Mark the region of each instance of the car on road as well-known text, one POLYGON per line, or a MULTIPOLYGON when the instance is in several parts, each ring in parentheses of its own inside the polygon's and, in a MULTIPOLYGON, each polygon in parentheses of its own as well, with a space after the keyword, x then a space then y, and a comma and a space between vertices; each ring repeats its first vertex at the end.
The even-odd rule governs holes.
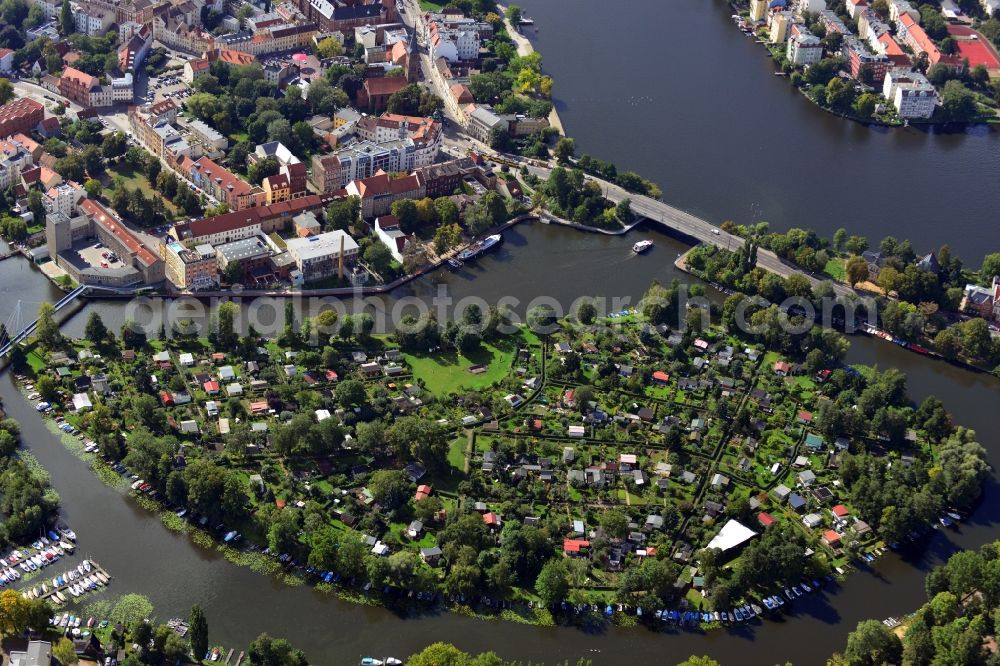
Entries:
POLYGON ((712 228, 712 233, 715 235, 720 235, 720 233, 719 229, 712 228))

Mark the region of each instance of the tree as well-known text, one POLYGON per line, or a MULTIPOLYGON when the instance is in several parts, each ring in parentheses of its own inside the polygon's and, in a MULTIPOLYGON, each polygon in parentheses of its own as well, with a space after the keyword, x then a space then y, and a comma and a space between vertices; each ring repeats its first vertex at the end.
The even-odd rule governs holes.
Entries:
POLYGON ((628 532, 628 517, 620 510, 610 510, 602 512, 599 521, 601 528, 610 536, 617 539, 624 538, 628 532))
POLYGON ((410 495, 410 483, 404 473, 398 470, 380 470, 373 473, 368 483, 368 487, 376 501, 386 509, 393 510, 404 504, 410 495))
POLYGON ((85 182, 84 187, 88 198, 93 199, 99 199, 102 193, 102 187, 100 181, 90 178, 85 182))
POLYGON ((562 137, 557 142, 552 152, 561 165, 567 163, 575 156, 575 142, 573 139, 566 137, 562 137))
POLYGON ((366 393, 364 385, 359 380, 349 379, 341 382, 336 389, 336 396, 338 403, 344 407, 353 407, 362 404, 366 399, 366 393))
POLYGON ((342 44, 335 38, 331 36, 323 39, 316 45, 316 51, 319 58, 326 59, 343 55, 344 50, 342 44))
POLYGON ((92 343, 97 346, 101 346, 108 342, 108 331, 100 315, 97 311, 92 311, 88 317, 85 328, 85 337, 92 343))
POLYGON ((681 662, 679 662, 677 666, 722 666, 719 662, 707 656, 692 656, 681 662))
POLYGON ((70 666, 79 663, 74 644, 72 641, 65 637, 61 637, 52 647, 52 656, 63 666, 70 666))
POLYGON ((153 613, 153 606, 146 597, 136 594, 126 594, 119 598, 115 604, 109 616, 109 620, 114 624, 120 623, 127 627, 141 623, 153 613))
POLYGON ((577 311, 577 318, 580 323, 588 326, 592 324, 597 315, 597 309, 592 299, 586 299, 581 302, 577 311))
POLYGON ((857 97, 854 103, 854 110, 857 115, 863 118, 869 118, 874 114, 878 101, 878 97, 871 93, 866 92, 857 97))
POLYGON ((506 17, 511 24, 516 28, 519 24, 522 17, 522 10, 518 5, 510 4, 506 10, 506 17))
POLYGON ((833 249, 839 251, 844 249, 848 234, 844 228, 838 228, 832 238, 833 249))
POLYGON ((64 37, 68 36, 75 31, 75 20, 69 0, 63 0, 60 11, 60 18, 59 22, 60 30, 60 34, 64 37))
POLYGON ((101 151, 104 158, 110 159, 122 156, 126 154, 128 147, 127 138, 124 133, 119 131, 106 135, 102 142, 101 151))
POLYGON ((238 334, 235 324, 236 319, 239 314, 239 306, 231 301, 226 301, 219 305, 217 312, 218 330, 217 335, 217 339, 219 347, 225 349, 233 349, 237 346, 238 334))
POLYGON ((565 563, 560 559, 550 559, 542 568, 535 582, 535 590, 545 605, 552 606, 562 603, 566 598, 569 592, 569 583, 568 574, 565 563))
POLYGON ((833 58, 825 58, 810 66, 805 75, 806 81, 812 85, 821 85, 826 86, 837 74, 841 66, 841 60, 833 58))
POLYGON ((62 342, 62 338, 59 327, 54 318, 55 312, 55 308, 51 303, 45 302, 39 307, 38 321, 36 331, 36 336, 39 342, 42 346, 50 349, 57 346, 62 342))
POLYGON ((987 358, 991 355, 992 347, 992 341, 989 326, 985 320, 980 318, 973 318, 954 326, 960 336, 963 352, 967 355, 974 358, 987 358))
POLYGON ((52 403, 58 396, 58 385, 55 379, 48 375, 41 375, 36 382, 36 390, 42 398, 42 399, 52 403))
POLYGON ((14 89, 12 84, 9 79, 0 77, 0 105, 6 104, 14 98, 14 89))
POLYGON ((461 239, 461 230, 459 226, 454 224, 443 224, 438 227, 433 239, 435 253, 441 254, 458 245, 461 239))
POLYGON ((849 635, 847 645, 843 656, 848 666, 881 666, 885 664, 899 664, 902 657, 902 645, 899 638, 887 627, 877 620, 868 620, 860 622, 855 630, 849 635))
POLYGON ((305 656, 301 651, 294 649, 286 639, 275 639, 265 633, 258 636, 251 644, 248 649, 248 663, 252 666, 309 666, 305 656))
POLYGON ((457 205, 450 197, 440 197, 434 201, 434 205, 437 212, 438 219, 442 225, 455 224, 459 223, 459 211, 457 205))
POLYGON ((869 273, 868 264, 862 257, 855 255, 848 259, 846 265, 846 274, 850 285, 853 286, 868 279, 869 273))
MULTIPOLYGON (((278 173, 280 166, 276 158, 271 155, 263 160, 259 160, 249 167, 247 174, 248 181, 259 186, 263 179, 278 173)), ((272 125, 276 124, 285 123, 281 126, 275 126, 279 134, 283 127, 289 125, 287 121, 283 119, 273 121, 272 125)), ((281 139, 271 139, 275 141, 281 139)))
POLYGON ((104 171, 104 160, 100 149, 94 145, 87 145, 80 153, 85 168, 88 174, 95 177, 104 171))
POLYGON ((404 198, 393 202, 391 206, 392 215, 396 217, 401 229, 405 232, 410 233, 418 226, 419 216, 416 203, 413 199, 404 198))
POLYGON ((422 103, 422 98, 425 93, 419 85, 415 84, 409 84, 393 94, 388 98, 387 105, 388 112, 396 114, 407 115, 415 115, 419 114, 422 103))
POLYGON ((428 646, 420 652, 409 657, 405 662, 411 666, 471 666, 472 660, 470 656, 453 645, 441 642, 437 642, 428 646))
POLYGON ((1000 276, 1000 252, 987 254, 984 258, 979 271, 979 278, 981 283, 985 284, 989 284, 992 278, 996 276, 1000 276))
POLYGON ((381 274, 387 273, 391 268, 394 259, 390 251, 385 245, 380 242, 374 242, 367 247, 362 256, 366 264, 375 272, 381 274))
POLYGON ((326 212, 326 230, 346 230, 358 221, 360 213, 361 202, 359 197, 353 195, 342 199, 336 200, 329 205, 326 212))
POLYGON ((193 654, 197 657, 204 655, 208 650, 209 643, 208 636, 208 628, 207 619, 203 610, 199 605, 194 605, 191 609, 189 620, 190 643, 193 654))
POLYGON ((631 200, 628 198, 624 198, 615 206, 615 215, 622 224, 629 225, 633 220, 634 216, 631 209, 631 200))
POLYGON ((947 119, 953 121, 966 121, 975 117, 978 111, 974 93, 958 80, 950 80, 945 84, 941 94, 941 100, 942 108, 947 119))
POLYGON ((852 85, 847 83, 839 77, 834 77, 826 84, 825 98, 827 105, 836 110, 842 110, 848 108, 854 100, 855 91, 852 85))

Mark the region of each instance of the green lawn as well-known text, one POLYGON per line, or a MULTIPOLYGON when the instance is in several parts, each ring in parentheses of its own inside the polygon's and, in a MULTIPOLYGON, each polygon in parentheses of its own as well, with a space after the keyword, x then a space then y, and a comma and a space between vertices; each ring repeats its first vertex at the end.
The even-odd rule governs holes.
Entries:
MULTIPOLYGON (((105 196, 109 196, 111 191, 114 187, 115 178, 121 178, 127 190, 133 190, 138 189, 145 195, 158 192, 151 184, 147 177, 141 172, 137 171, 123 161, 105 171, 110 181, 101 184, 105 187, 105 196)), ((177 218, 178 212, 176 207, 168 198, 160 196, 168 213, 177 218)))
POLYGON ((846 280, 846 273, 844 260, 840 258, 833 258, 828 261, 824 268, 823 272, 835 280, 845 282, 846 280))
POLYGON ((465 453, 468 443, 467 437, 463 436, 452 440, 449 446, 448 460, 451 466, 461 472, 464 472, 465 464, 465 453))
POLYGON ((460 355, 456 352, 438 353, 431 355, 405 354, 405 359, 413 371, 415 377, 423 380, 428 391, 440 396, 444 396, 459 392, 463 389, 482 389, 497 383, 509 372, 516 350, 516 345, 504 340, 499 347, 484 342, 478 350, 467 355, 460 355), (477 374, 471 374, 468 369, 475 365, 483 365, 487 367, 487 371, 477 374))

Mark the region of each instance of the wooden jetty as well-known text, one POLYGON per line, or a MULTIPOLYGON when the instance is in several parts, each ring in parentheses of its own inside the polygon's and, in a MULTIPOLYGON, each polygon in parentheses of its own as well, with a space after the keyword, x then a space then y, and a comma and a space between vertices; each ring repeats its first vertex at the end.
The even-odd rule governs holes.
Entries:
MULTIPOLYGON (((109 573, 100 565, 92 560, 87 560, 91 566, 91 570, 79 576, 73 580, 69 580, 67 575, 71 570, 77 571, 76 567, 65 571, 60 574, 55 574, 49 577, 47 570, 38 580, 37 584, 21 590, 22 595, 27 595, 28 590, 40 587, 43 583, 47 586, 47 591, 38 595, 36 598, 47 599, 59 603, 59 599, 54 596, 56 592, 67 592, 63 596, 67 599, 67 603, 76 599, 69 590, 70 587, 79 583, 81 578, 95 576, 100 573, 109 582, 103 582, 97 589, 101 589, 110 583, 111 577, 109 573), (67 581, 64 585, 53 588, 50 584, 53 577, 56 577, 60 575, 67 577, 67 581)), ((100 576, 96 577, 100 580, 100 576)))

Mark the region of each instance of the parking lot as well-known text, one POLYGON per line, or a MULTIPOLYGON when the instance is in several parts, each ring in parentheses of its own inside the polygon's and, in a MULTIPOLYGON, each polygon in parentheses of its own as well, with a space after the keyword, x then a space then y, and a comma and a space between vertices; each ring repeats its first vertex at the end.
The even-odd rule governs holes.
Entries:
POLYGON ((152 102, 157 102, 167 99, 172 99, 179 104, 193 93, 187 84, 182 80, 180 72, 169 72, 160 77, 153 77, 149 78, 147 95, 142 101, 147 103, 152 102))
POLYGON ((81 260, 94 267, 109 268, 119 268, 123 266, 121 260, 112 251, 105 247, 100 243, 91 243, 77 249, 77 252, 81 260))

